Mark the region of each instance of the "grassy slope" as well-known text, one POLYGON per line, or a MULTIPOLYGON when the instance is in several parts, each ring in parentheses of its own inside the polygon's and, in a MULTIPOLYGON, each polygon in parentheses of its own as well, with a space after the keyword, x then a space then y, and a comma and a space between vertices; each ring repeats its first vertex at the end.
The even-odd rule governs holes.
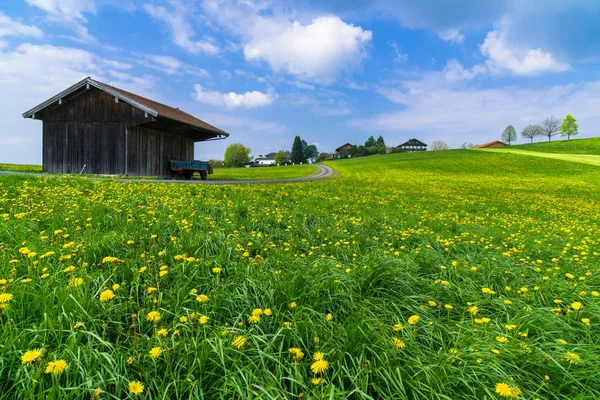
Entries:
POLYGON ((307 176, 314 174, 317 170, 316 165, 295 165, 276 167, 237 168, 220 168, 214 169, 214 173, 208 176, 210 180, 247 180, 256 179, 280 179, 295 178, 307 176))
POLYGON ((26 172, 37 173, 41 173, 42 171, 42 166, 40 165, 13 164, 4 164, 0 163, 0 171, 26 172))
POLYGON ((581 154, 585 154, 600 155, 600 137, 595 138, 573 139, 569 141, 565 140, 554 140, 550 142, 538 142, 531 144, 524 144, 511 146, 511 148, 522 150, 541 152, 552 153, 581 154))
POLYGON ((600 168, 549 159, 470 151, 449 151, 391 155, 329 162, 340 174, 339 179, 290 185, 199 186, 57 180, 16 177, 0 177, 0 279, 17 279, 3 288, 15 296, 2 316, 0 351, 0 393, 16 393, 14 397, 89 398, 97 385, 116 398, 126 397, 128 381, 139 380, 145 384, 147 397, 271 399, 276 398, 331 398, 492 399, 497 382, 517 386, 525 398, 566 399, 600 397, 599 307, 599 286, 600 168), (55 384, 44 374, 34 383, 35 367, 22 365, 19 358, 25 350, 50 345, 49 359, 63 358, 70 368, 55 384), (330 364, 320 383, 313 385, 312 356, 320 350, 330 364), (260 307, 274 310, 254 326, 247 322, 253 309, 260 307), (100 292, 122 281, 114 299, 104 303, 97 300, 100 292), (209 316, 207 325, 179 321, 179 316, 193 317, 209 316), (304 359, 294 362, 288 348, 302 348, 304 359), (145 319, 151 309, 162 313, 157 325, 145 319), (231 345, 237 334, 248 340, 239 350, 231 345), (577 365, 564 360, 569 351, 581 357, 577 365), (165 351, 155 360, 147 354, 155 346, 165 351), (70 279, 81 276, 83 285, 67 287, 70 279), (567 310, 575 300, 583 303, 582 311, 567 310), (209 295, 206 304, 194 300, 201 292, 209 295), (407 325, 411 314, 421 318, 414 327, 407 325), (166 338, 157 337, 158 327, 170 330, 166 338), (101 263, 105 256, 119 257, 117 263, 101 263), (404 350, 394 346, 393 337, 405 343, 404 350), (580 320, 584 317, 592 319, 589 329, 580 320), (23 256, 24 246, 38 254, 23 256), (70 265, 76 266, 74 272, 63 272, 70 265), (57 253, 40 260, 48 250, 57 253), (182 253, 195 259, 177 259, 182 253), (400 322, 404 330, 392 329, 400 322))
POLYGON ((577 154, 555 153, 551 153, 539 151, 529 151, 513 148, 491 148, 489 149, 479 149, 482 151, 500 153, 507 153, 538 157, 548 158, 558 160, 581 163, 596 166, 600 166, 600 155, 588 154, 577 154))

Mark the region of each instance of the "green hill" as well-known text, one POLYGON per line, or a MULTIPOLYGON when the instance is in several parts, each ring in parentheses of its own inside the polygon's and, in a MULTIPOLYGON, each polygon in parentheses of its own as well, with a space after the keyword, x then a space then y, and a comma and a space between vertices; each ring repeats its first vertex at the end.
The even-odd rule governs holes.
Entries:
POLYGON ((554 140, 550 142, 537 142, 530 144, 524 144, 511 146, 512 148, 530 151, 534 151, 552 153, 581 154, 587 154, 600 155, 600 137, 596 137, 594 138, 590 138, 566 140, 554 140))
POLYGON ((518 154, 455 150, 367 157, 327 162, 338 174, 338 178, 297 184, 215 186, 80 180, 14 176, 0 177, 0 392, 15 398, 91 398, 98 387, 104 398, 131 398, 130 383, 143 383, 145 398, 270 399, 498 399, 500 393, 522 399, 600 399, 600 189, 600 167, 518 154), (61 375, 56 372, 56 360, 68 366, 61 375))

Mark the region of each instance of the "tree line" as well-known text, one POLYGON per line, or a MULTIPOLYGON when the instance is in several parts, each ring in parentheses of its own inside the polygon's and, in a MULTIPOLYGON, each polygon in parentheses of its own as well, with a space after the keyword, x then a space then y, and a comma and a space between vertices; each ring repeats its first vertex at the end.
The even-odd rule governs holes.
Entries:
MULTIPOLYGON (((571 114, 567 114, 561 123, 561 121, 553 116, 548 117, 538 124, 531 124, 526 126, 521 133, 521 137, 527 139, 532 143, 534 138, 540 136, 547 137, 550 142, 552 137, 560 133, 561 137, 567 137, 569 141, 572 136, 576 136, 578 133, 578 125, 575 118, 571 114)), ((502 133, 501 139, 509 145, 517 140, 517 133, 515 129, 512 125, 508 125, 502 133)))

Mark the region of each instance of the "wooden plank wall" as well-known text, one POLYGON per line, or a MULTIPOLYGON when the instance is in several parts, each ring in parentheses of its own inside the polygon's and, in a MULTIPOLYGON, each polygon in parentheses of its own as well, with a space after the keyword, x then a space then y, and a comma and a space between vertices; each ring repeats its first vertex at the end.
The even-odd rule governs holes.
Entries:
POLYGON ((143 111, 121 101, 117 104, 114 97, 94 87, 83 91, 50 110, 43 117, 43 170, 48 172, 67 173, 79 173, 85 165, 84 173, 91 174, 159 176, 164 177, 170 176, 170 169, 168 164, 171 159, 193 160, 194 143, 192 139, 134 125, 139 125, 150 121, 152 117, 146 117, 143 111))

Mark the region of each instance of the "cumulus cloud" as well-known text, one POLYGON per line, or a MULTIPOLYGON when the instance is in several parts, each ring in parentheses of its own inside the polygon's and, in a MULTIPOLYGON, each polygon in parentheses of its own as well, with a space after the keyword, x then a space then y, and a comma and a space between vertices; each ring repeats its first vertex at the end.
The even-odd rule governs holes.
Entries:
POLYGON ((324 83, 331 83, 335 78, 338 72, 350 65, 358 65, 366 55, 365 45, 373 39, 371 32, 344 22, 336 16, 324 16, 313 19, 309 24, 303 25, 297 21, 289 22, 276 21, 263 18, 257 19, 257 26, 253 36, 244 46, 244 55, 248 61, 264 60, 277 72, 286 72, 304 79, 320 81, 324 83))
POLYGON ((449 29, 438 33, 438 35, 442 40, 447 41, 453 44, 460 44, 464 42, 465 36, 457 29, 449 29))
POLYGON ((207 77, 211 75, 204 69, 187 64, 174 57, 162 55, 145 55, 141 64, 147 67, 161 71, 169 75, 180 74, 185 74, 200 77, 207 77))
POLYGON ((241 94, 233 92, 223 93, 218 91, 208 90, 197 83, 194 87, 194 93, 193 95, 196 101, 215 106, 224 106, 230 108, 235 108, 239 107, 248 108, 254 108, 271 104, 278 98, 278 94, 271 90, 266 93, 256 91, 246 92, 241 94))
POLYGON ((153 18, 164 24, 170 31, 173 43, 191 54, 195 54, 202 53, 211 55, 219 53, 219 48, 213 44, 210 40, 193 40, 194 32, 192 26, 187 20, 182 10, 176 9, 170 11, 163 7, 146 4, 143 9, 153 18))
POLYGON ((34 26, 30 26, 16 20, 6 15, 0 11, 0 38, 7 36, 27 37, 38 38, 38 39, 43 37, 43 32, 38 28, 34 26))
POLYGON ((462 80, 468 81, 474 79, 476 76, 484 74, 487 71, 485 67, 481 65, 476 65, 469 69, 465 69, 461 63, 454 59, 448 61, 443 71, 443 73, 447 81, 451 82, 464 81, 462 80))
POLYGON ((533 75, 545 72, 563 72, 570 69, 570 65, 557 60, 549 53, 543 51, 539 48, 533 49, 521 49, 515 46, 511 46, 505 39, 504 34, 500 31, 495 30, 488 33, 483 43, 480 47, 481 53, 488 58, 486 64, 491 73, 500 73, 509 72, 516 75, 533 75))

